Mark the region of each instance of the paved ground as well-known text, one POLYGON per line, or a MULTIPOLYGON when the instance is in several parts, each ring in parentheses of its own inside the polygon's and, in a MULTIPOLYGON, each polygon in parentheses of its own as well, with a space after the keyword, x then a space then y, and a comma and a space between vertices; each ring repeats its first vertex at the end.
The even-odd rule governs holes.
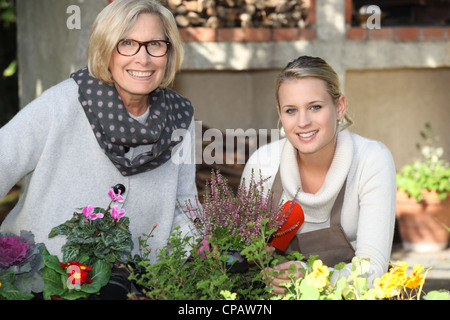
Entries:
POLYGON ((450 291, 450 247, 444 250, 426 253, 418 253, 404 250, 404 249, 401 243, 394 243, 391 258, 391 262, 395 262, 398 260, 407 262, 412 271, 413 264, 419 264, 425 267, 425 268, 432 267, 428 272, 423 290, 428 293, 431 290, 445 289, 450 291))

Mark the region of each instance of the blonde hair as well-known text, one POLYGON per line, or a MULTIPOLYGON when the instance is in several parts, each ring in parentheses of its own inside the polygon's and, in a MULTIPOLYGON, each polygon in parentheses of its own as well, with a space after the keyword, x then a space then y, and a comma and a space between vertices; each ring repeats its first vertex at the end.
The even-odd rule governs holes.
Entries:
MULTIPOLYGON (((321 58, 318 57, 302 56, 287 64, 285 68, 281 72, 278 77, 276 83, 276 100, 279 106, 279 89, 282 83, 288 80, 305 78, 310 77, 321 79, 326 82, 327 90, 331 97, 334 104, 337 105, 340 98, 343 95, 341 91, 339 77, 332 67, 325 61, 321 58)), ((353 122, 346 112, 342 121, 342 130, 351 126, 353 122)))
POLYGON ((171 45, 167 54, 167 64, 165 74, 160 87, 169 87, 174 80, 176 72, 180 69, 183 57, 183 49, 182 44, 175 20, 171 12, 161 4, 154 0, 116 0, 103 9, 97 17, 92 27, 90 37, 87 53, 87 60, 90 73, 95 77, 107 83, 113 83, 112 75, 109 70, 109 64, 113 53, 119 40, 125 37, 133 27, 140 13, 146 13, 154 14, 160 18, 164 28, 166 40, 170 41, 171 45))

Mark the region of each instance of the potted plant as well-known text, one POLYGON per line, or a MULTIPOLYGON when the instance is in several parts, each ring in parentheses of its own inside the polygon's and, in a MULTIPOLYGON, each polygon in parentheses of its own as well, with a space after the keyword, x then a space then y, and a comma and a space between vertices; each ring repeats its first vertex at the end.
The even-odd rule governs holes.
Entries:
MULTIPOLYGON (((262 185, 266 180, 262 179, 258 182, 255 181, 253 172, 250 182, 243 181, 235 194, 225 178, 219 171, 211 171, 211 180, 207 181, 203 205, 199 205, 198 198, 195 206, 188 201, 184 212, 194 226, 196 235, 200 238, 202 246, 201 250, 212 247, 229 253, 228 263, 235 264, 233 268, 245 272, 247 263, 239 252, 248 246, 261 235, 263 227, 267 230, 278 230, 287 220, 290 214, 283 204, 274 203, 271 190, 264 190, 262 185)), ((301 225, 293 226, 292 231, 301 225)), ((268 244, 270 239, 265 239, 268 244)), ((268 231, 267 234, 274 234, 268 231)))
POLYGON ((20 235, 16 235, 11 233, 5 232, 0 232, 0 299, 15 300, 29 300, 34 298, 36 293, 41 293, 44 287, 44 282, 41 275, 41 270, 44 266, 42 254, 45 249, 44 243, 35 243, 34 236, 30 231, 21 231, 20 235))
POLYGON ((57 256, 49 254, 45 249, 43 255, 44 256, 45 266, 42 270, 42 276, 45 282, 45 286, 43 292, 43 298, 47 300, 51 299, 56 300, 65 300, 86 299, 92 295, 100 292, 101 288, 108 284, 111 274, 111 269, 109 263, 100 259, 95 261, 91 268, 88 264, 90 260, 88 256, 79 256, 79 261, 74 261, 63 263, 60 262, 57 256))
POLYGON ((274 266, 277 260, 267 249, 268 244, 275 234, 286 221, 290 213, 284 206, 274 203, 272 193, 261 186, 265 180, 256 183, 252 176, 250 183, 241 183, 236 194, 219 171, 212 170, 210 180, 206 184, 203 205, 196 199, 196 205, 187 200, 185 206, 179 205, 194 227, 193 233, 183 236, 177 228, 169 239, 170 245, 158 252, 158 262, 151 264, 144 259, 133 259, 138 262, 131 266, 131 279, 142 289, 142 293, 133 298, 160 299, 224 299, 222 292, 231 292, 243 299, 260 299, 267 287, 267 269, 274 266))
POLYGON ((433 136, 430 124, 428 122, 425 126, 426 130, 421 132, 421 137, 425 141, 425 145, 418 143, 417 147, 421 152, 422 158, 402 167, 397 174, 397 208, 396 212, 399 230, 405 249, 415 251, 436 251, 447 247, 450 236, 441 224, 449 225, 450 221, 450 167, 449 162, 442 159, 443 148, 434 146, 438 138, 433 136))
MULTIPOLYGON (((110 202, 107 209, 90 205, 74 213, 72 218, 52 229, 48 237, 66 236, 68 241, 62 246, 63 260, 59 262, 58 257, 46 253, 44 257, 45 267, 42 272, 47 285, 44 290, 44 299, 55 295, 70 299, 77 299, 81 297, 86 297, 94 293, 99 293, 100 289, 109 295, 109 287, 101 288, 107 284, 111 277, 117 278, 114 282, 126 282, 125 286, 129 284, 128 277, 119 266, 128 260, 133 247, 129 225, 129 218, 125 216, 125 209, 119 209, 118 205, 112 205, 116 202, 122 202, 121 189, 116 187, 109 190, 110 202), (74 279, 82 275, 88 276, 86 269, 93 273, 90 278, 95 279, 91 284, 88 277, 85 281, 75 281, 75 287, 69 283, 74 279), (71 269, 77 269, 75 275, 71 269)), ((122 298, 126 298, 127 290, 121 294, 122 298)))

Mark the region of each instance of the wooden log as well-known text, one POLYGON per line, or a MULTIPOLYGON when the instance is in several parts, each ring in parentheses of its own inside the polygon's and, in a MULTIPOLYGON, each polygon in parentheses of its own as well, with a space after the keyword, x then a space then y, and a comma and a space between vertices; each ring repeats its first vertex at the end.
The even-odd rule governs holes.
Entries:
POLYGON ((189 11, 186 16, 192 26, 199 26, 203 25, 206 21, 205 19, 201 17, 198 13, 193 11, 189 11))
POLYGON ((174 9, 182 4, 182 0, 167 0, 167 5, 170 9, 174 9))
POLYGON ((184 28, 189 26, 190 24, 190 22, 186 15, 178 15, 174 17, 178 26, 179 27, 180 27, 184 28))
POLYGON ((205 27, 210 28, 214 28, 216 29, 222 27, 223 24, 222 23, 220 19, 216 16, 212 16, 208 18, 205 24, 205 27))
POLYGON ((305 0, 219 0, 215 1, 211 0, 168 0, 167 3, 176 18, 178 26, 184 27, 188 24, 190 26, 203 26, 212 28, 225 27, 266 27, 275 28, 304 26, 309 8, 309 1, 305 0))

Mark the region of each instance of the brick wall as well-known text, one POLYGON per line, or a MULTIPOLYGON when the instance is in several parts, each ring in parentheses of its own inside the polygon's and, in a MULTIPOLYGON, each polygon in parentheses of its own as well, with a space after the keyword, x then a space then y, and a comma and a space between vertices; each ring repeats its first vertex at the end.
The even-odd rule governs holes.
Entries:
POLYGON ((345 20, 347 28, 346 33, 346 37, 351 40, 381 40, 404 41, 438 40, 445 40, 450 39, 450 26, 383 26, 383 22, 381 21, 381 29, 371 29, 352 26, 352 0, 346 0, 346 5, 345 20))
MULTIPOLYGON (((310 0, 310 11, 304 28, 219 28, 195 27, 179 28, 180 34, 183 41, 187 42, 191 42, 195 41, 200 42, 251 42, 284 41, 313 40, 317 38, 316 25, 316 0, 310 0)), ((380 40, 403 41, 440 40, 445 40, 450 39, 450 26, 397 26, 381 27, 381 29, 371 29, 352 26, 352 0, 344 0, 346 3, 345 19, 347 28, 346 33, 347 40, 380 40)), ((108 0, 109 4, 115 0, 108 0)))
POLYGON ((380 29, 369 29, 358 27, 347 27, 347 38, 351 40, 382 40, 405 41, 437 40, 445 40, 450 39, 450 27, 428 27, 383 27, 380 29))
MULTIPOLYGON (((248 28, 244 27, 224 28, 193 27, 179 28, 180 36, 184 42, 255 42, 278 41, 288 41, 309 40, 313 40, 317 38, 316 25, 316 15, 315 10, 316 4, 316 0, 308 0, 310 8, 308 16, 305 22, 305 27, 301 27, 297 28, 293 27, 289 28, 248 28)), ((115 0, 108 0, 109 4, 115 0)))

